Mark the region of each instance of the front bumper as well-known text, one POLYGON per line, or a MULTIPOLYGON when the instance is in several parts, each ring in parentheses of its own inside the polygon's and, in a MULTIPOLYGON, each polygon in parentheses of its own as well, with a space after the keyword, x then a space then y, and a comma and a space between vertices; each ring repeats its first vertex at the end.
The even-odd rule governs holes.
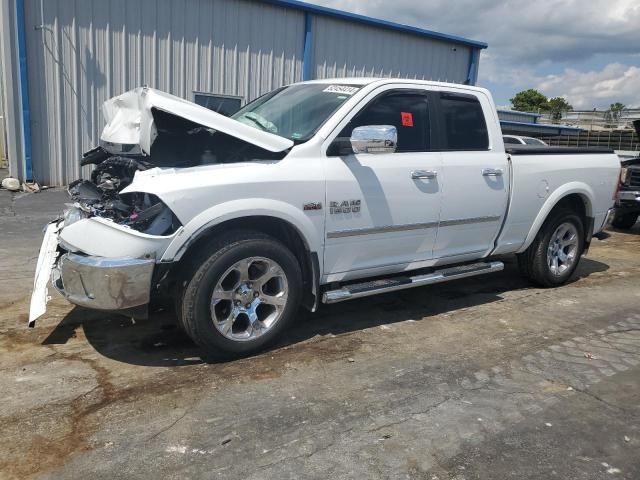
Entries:
POLYGON ((636 202, 640 203, 640 191, 628 191, 622 190, 618 192, 617 199, 619 201, 628 202, 626 201, 636 202))
POLYGON ((599 229, 597 233, 598 233, 604 230, 610 223, 615 213, 615 208, 610 208, 608 210, 600 229, 599 229))
POLYGON ((619 201, 628 202, 636 202, 640 203, 640 191, 624 190, 622 190, 618 192, 618 199, 619 201))
POLYGON ((52 282, 56 289, 71 303, 92 309, 105 310, 123 310, 148 304, 150 300, 151 284, 155 263, 153 259, 110 258, 91 256, 85 256, 72 253, 66 253, 60 257, 52 273, 52 282))

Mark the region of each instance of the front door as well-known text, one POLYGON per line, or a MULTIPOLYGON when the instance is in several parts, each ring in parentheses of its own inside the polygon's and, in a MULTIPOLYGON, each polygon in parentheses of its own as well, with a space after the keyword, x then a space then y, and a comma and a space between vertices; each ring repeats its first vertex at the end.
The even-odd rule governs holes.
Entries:
POLYGON ((427 91, 411 89, 388 89, 382 93, 378 92, 362 110, 356 114, 338 136, 347 139, 355 127, 374 125, 394 125, 399 133, 396 153, 358 154, 326 157, 327 198, 324 269, 329 281, 337 281, 416 266, 419 262, 431 259, 438 227, 442 185, 440 180, 441 158, 439 153, 431 151, 431 110, 427 91))

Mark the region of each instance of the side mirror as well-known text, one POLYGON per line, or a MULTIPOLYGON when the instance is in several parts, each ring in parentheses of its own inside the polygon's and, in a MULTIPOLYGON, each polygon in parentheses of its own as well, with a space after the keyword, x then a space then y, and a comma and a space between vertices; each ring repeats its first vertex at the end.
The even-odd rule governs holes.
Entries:
POLYGON ((355 128, 352 132, 350 143, 355 154, 364 153, 376 154, 385 153, 395 153, 397 146, 397 130, 395 126, 385 125, 375 125, 371 126, 363 126, 355 128))

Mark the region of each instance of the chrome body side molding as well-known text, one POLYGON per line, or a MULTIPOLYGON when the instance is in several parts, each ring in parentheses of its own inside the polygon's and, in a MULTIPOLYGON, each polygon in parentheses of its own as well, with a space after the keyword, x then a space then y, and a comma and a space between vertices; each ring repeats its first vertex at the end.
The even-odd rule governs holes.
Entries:
POLYGON ((367 235, 414 230, 434 228, 438 227, 438 222, 430 222, 428 223, 411 224, 401 225, 395 225, 378 227, 359 229, 336 231, 327 233, 327 239, 367 235))
POLYGON ((500 220, 503 217, 499 216, 484 216, 482 217, 477 217, 458 219, 445 220, 440 222, 440 226, 452 226, 492 222, 500 220))
POLYGON ((368 235, 386 233, 406 231, 434 228, 441 226, 452 226, 492 222, 500 220, 502 216, 485 216, 483 217, 477 217, 447 220, 439 222, 435 222, 400 225, 393 225, 369 228, 337 231, 327 233, 327 238, 329 239, 368 235))

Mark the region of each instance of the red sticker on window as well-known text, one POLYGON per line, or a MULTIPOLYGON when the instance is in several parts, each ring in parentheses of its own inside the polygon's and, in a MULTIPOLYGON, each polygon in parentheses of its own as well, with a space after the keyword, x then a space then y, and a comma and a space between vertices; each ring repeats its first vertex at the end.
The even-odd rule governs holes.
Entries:
POLYGON ((414 126, 412 113, 408 112, 401 112, 402 125, 406 127, 412 127, 414 126))

